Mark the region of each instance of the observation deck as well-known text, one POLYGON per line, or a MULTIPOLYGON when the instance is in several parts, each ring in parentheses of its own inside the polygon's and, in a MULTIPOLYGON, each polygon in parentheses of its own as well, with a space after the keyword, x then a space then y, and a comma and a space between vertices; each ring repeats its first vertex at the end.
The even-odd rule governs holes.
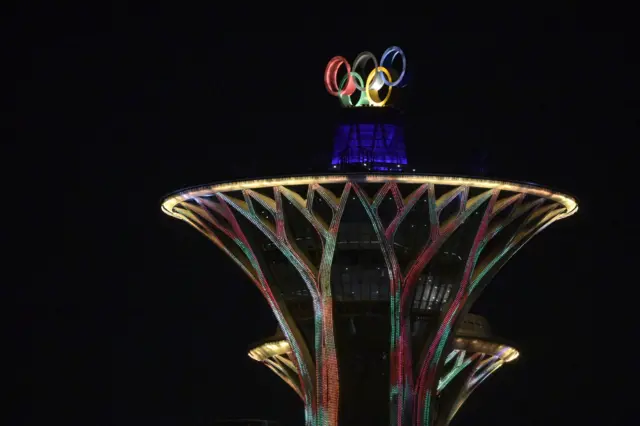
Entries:
POLYGON ((189 223, 229 255, 261 291, 275 314, 282 336, 252 350, 252 357, 271 364, 304 400, 306 424, 446 425, 473 389, 482 381, 477 368, 489 373, 518 355, 516 350, 492 336, 485 321, 468 314, 471 305, 501 266, 531 238, 552 223, 575 213, 578 205, 572 197, 530 184, 458 177, 399 174, 336 174, 228 182, 186 189, 164 199, 163 212, 189 223))

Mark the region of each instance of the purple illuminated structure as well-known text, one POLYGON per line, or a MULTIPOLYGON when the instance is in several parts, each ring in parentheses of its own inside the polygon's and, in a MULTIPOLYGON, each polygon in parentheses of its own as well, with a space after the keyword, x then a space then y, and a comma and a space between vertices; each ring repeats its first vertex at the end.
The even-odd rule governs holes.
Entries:
POLYGON ((404 128, 400 119, 400 112, 389 108, 368 108, 364 109, 347 109, 342 112, 343 118, 337 128, 334 140, 334 147, 331 165, 331 171, 355 171, 400 172, 406 171, 408 164, 404 141, 404 128))
POLYGON ((336 170, 342 170, 345 165, 360 165, 373 171, 401 171, 407 166, 407 161, 402 128, 392 124, 364 123, 362 124, 343 124, 339 126, 335 140, 332 164, 336 170))

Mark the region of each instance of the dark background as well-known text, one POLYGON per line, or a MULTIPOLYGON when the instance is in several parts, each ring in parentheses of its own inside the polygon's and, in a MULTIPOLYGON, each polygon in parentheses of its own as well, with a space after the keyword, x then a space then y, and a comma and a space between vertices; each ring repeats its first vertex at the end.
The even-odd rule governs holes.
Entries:
MULTIPOLYGON (((106 11, 37 9, 16 11, 16 37, 8 39, 18 45, 17 142, 6 157, 26 159, 22 184, 31 188, 23 216, 30 219, 28 243, 19 246, 32 261, 22 272, 31 278, 16 291, 17 320, 15 334, 21 362, 16 366, 21 424, 33 425, 51 421, 95 425, 208 425, 216 418, 255 417, 301 425, 302 407, 295 394, 266 368, 246 357, 248 344, 274 333, 276 324, 257 290, 220 251, 191 228, 160 213, 160 201, 166 193, 188 186, 226 179, 323 170, 328 165, 338 101, 326 93, 321 78, 327 61, 336 54, 352 60, 363 49, 379 55, 390 45, 400 45, 407 55, 411 82, 405 90, 408 160, 423 173, 468 173, 485 153, 488 175, 549 185, 575 195, 581 203, 579 213, 550 227, 521 250, 489 287, 472 311, 487 316, 495 333, 516 343, 523 354, 518 362, 500 370, 471 397, 455 422, 461 424, 524 425, 596 424, 603 390, 593 377, 604 361, 595 346, 600 309, 611 301, 596 298, 596 267, 615 254, 602 250, 603 227, 619 226, 618 218, 606 216, 596 225, 601 190, 609 183, 597 178, 615 172, 615 163, 602 159, 623 148, 616 122, 624 106, 624 37, 618 32, 593 31, 582 24, 573 11, 532 14, 521 11, 486 12, 486 27, 443 28, 442 20, 462 24, 453 12, 438 19, 395 18, 403 32, 361 30, 356 21, 353 31, 264 32, 230 27, 235 18, 221 18, 216 10, 114 8, 106 11)), ((615 409, 605 424, 618 422, 615 409)), ((479 17, 465 13, 463 18, 474 22, 479 17)))

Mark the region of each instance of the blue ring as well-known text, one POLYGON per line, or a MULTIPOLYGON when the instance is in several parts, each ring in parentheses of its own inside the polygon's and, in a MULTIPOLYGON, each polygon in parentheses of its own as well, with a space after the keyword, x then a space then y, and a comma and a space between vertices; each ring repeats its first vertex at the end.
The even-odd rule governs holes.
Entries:
POLYGON ((406 57, 404 53, 400 48, 396 46, 392 46, 387 49, 383 54, 380 63, 381 66, 388 69, 392 69, 391 65, 396 56, 400 54, 402 58, 402 71, 394 83, 388 81, 384 73, 381 72, 384 83, 391 87, 395 87, 399 85, 402 81, 404 77, 406 70, 406 57), (389 58, 390 54, 392 56, 389 58))

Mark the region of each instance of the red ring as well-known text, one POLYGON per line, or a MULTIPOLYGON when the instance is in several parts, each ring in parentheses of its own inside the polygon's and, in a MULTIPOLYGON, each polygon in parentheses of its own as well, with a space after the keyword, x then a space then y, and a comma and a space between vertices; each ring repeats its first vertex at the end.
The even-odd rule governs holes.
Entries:
POLYGON ((354 93, 356 88, 354 79, 351 74, 351 66, 345 58, 340 56, 336 56, 329 61, 325 70, 324 79, 325 87, 330 94, 334 96, 350 96, 354 93), (340 91, 337 80, 338 68, 344 63, 348 77, 348 81, 344 89, 340 91))

